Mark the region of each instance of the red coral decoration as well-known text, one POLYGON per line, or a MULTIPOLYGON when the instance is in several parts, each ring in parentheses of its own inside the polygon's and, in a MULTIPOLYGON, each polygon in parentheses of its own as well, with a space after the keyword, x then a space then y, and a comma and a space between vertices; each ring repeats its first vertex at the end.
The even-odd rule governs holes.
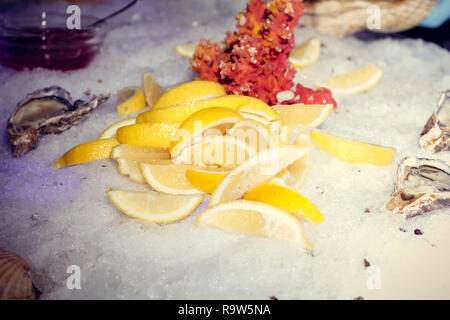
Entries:
MULTIPOLYGON (((304 6, 302 0, 276 0, 266 3, 261 0, 250 0, 246 9, 238 14, 236 18, 238 22, 236 26, 238 31, 232 33, 228 31, 226 38, 219 44, 206 40, 201 40, 198 45, 191 61, 192 70, 199 73, 200 79, 211 80, 221 83, 229 94, 249 95, 260 99, 271 105, 277 104, 277 93, 288 90, 294 87, 295 68, 288 61, 289 54, 295 45, 294 31, 300 17, 304 12, 304 6)), ((321 104, 328 103, 336 104, 330 91, 324 88, 316 91, 297 84, 293 99, 282 103, 317 103, 321 104)))

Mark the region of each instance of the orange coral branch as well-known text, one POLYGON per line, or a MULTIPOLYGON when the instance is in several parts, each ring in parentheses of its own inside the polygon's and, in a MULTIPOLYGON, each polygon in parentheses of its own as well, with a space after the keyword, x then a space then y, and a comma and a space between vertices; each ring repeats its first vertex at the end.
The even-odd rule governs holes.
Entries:
MULTIPOLYGON (((270 104, 277 104, 276 94, 281 91, 290 90, 294 85, 295 68, 288 62, 288 57, 295 44, 294 32, 300 17, 304 12, 304 6, 302 0, 275 0, 267 3, 260 0, 250 0, 245 9, 237 15, 237 32, 227 32, 226 38, 219 44, 206 40, 201 40, 191 61, 191 67, 193 71, 198 72, 201 79, 217 81, 226 87, 227 93, 248 95, 259 98, 270 104)), ((291 100, 292 104, 315 95, 316 91, 296 85, 297 100, 291 100)), ((323 89, 319 100, 335 103, 329 91, 323 89)))

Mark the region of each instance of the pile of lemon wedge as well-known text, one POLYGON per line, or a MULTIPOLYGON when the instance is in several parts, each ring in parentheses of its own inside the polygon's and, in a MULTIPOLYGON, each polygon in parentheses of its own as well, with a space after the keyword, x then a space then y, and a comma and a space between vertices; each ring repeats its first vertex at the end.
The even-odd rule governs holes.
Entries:
MULTIPOLYGON (((259 99, 240 95, 227 95, 223 87, 215 82, 198 80, 184 83, 165 92, 150 73, 145 73, 142 78, 144 87, 129 87, 119 90, 117 112, 122 116, 130 114, 134 116, 118 121, 102 131, 98 139, 76 146, 57 159, 54 165, 55 169, 91 161, 110 158, 117 162, 118 172, 132 181, 145 184, 152 188, 147 191, 138 191, 110 189, 107 194, 112 203, 122 212, 133 218, 160 223, 177 221, 193 213, 208 194, 208 208, 196 216, 196 225, 218 228, 222 230, 290 241, 304 248, 311 247, 303 231, 303 222, 319 225, 324 221, 324 217, 316 206, 299 192, 305 180, 310 161, 311 150, 315 145, 341 160, 351 163, 368 163, 380 166, 389 165, 395 154, 395 149, 369 144, 331 135, 315 128, 324 122, 333 109, 333 105, 309 105, 269 106, 259 99)), ((320 43, 314 39, 294 51, 290 61, 300 67, 306 67, 318 59, 318 53, 310 50, 320 50, 320 43)), ((339 79, 320 84, 339 87, 339 79)), ((355 85, 350 80, 340 77, 346 84, 355 85)), ((361 76, 368 77, 369 70, 364 70, 361 76)))

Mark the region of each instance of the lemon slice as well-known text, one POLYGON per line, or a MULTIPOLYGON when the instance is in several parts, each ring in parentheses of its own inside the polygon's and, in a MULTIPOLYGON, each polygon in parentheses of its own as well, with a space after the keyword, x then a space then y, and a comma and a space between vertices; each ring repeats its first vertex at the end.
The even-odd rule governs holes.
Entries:
POLYGON ((333 104, 319 105, 321 104, 314 105, 295 104, 291 105, 278 105, 271 107, 280 114, 280 118, 281 122, 285 125, 304 125, 312 127, 317 127, 324 122, 330 113, 333 108, 333 104))
POLYGON ((324 217, 315 205, 309 200, 300 194, 290 189, 274 184, 265 183, 257 187, 250 191, 245 195, 244 200, 251 200, 265 203, 290 212, 299 218, 312 222, 318 225, 324 221, 324 217))
POLYGON ((121 120, 113 124, 105 129, 100 135, 98 139, 103 139, 114 138, 116 134, 117 129, 124 126, 131 125, 136 123, 136 118, 132 117, 134 118, 129 118, 121 120))
POLYGON ((195 80, 195 81, 188 82, 175 87, 163 93, 153 106, 152 110, 153 109, 157 109, 188 102, 198 101, 197 100, 226 95, 225 89, 219 83, 212 81, 195 80))
POLYGON ((317 61, 320 57, 321 43, 318 38, 312 38, 302 44, 296 47, 292 50, 290 54, 288 59, 294 67, 299 68, 303 68, 311 65, 317 61))
POLYGON ((62 156, 55 161, 53 168, 55 169, 78 164, 97 160, 110 158, 112 148, 119 144, 116 139, 110 138, 112 139, 101 139, 88 142, 78 145, 74 147, 68 151, 62 156))
POLYGON ((183 121, 192 114, 207 108, 217 107, 226 108, 244 113, 253 115, 264 118, 267 121, 275 120, 279 118, 279 114, 275 111, 264 102, 258 99, 246 96, 236 95, 225 95, 227 96, 222 96, 194 101, 190 101, 167 107, 155 109, 154 107, 151 111, 144 112, 139 115, 136 122, 165 121, 183 121))
POLYGON ((132 87, 127 87, 122 89, 117 92, 117 104, 118 102, 117 110, 120 116, 124 116, 131 113, 136 113, 142 111, 146 105, 144 95, 140 87, 134 86, 130 86, 132 87))
POLYGON ((116 135, 117 141, 122 144, 127 144, 137 146, 161 148, 168 148, 170 145, 172 136, 180 125, 180 123, 176 122, 164 121, 166 122, 139 123, 122 127, 117 130, 116 135))
POLYGON ((151 73, 143 73, 142 78, 142 84, 145 100, 148 106, 152 107, 159 98, 164 92, 164 90, 160 85, 154 78, 151 73))
POLYGON ((190 184, 186 177, 186 171, 195 166, 186 164, 176 164, 170 161, 166 162, 163 161, 159 163, 140 163, 140 169, 147 183, 154 189, 160 192, 171 194, 194 194, 201 193, 199 190, 190 184))
POLYGON ((229 168, 235 167, 256 154, 256 150, 249 145, 235 137, 227 136, 209 136, 204 138, 201 142, 187 146, 182 151, 177 157, 173 158, 173 161, 177 163, 192 164, 207 166, 219 166, 229 168))
POLYGON ((201 191, 205 193, 211 194, 215 190, 217 186, 223 179, 227 175, 228 171, 219 169, 217 170, 207 169, 194 168, 186 170, 186 177, 189 183, 201 191))
POLYGON ((250 119, 243 119, 235 124, 231 129, 227 131, 227 135, 233 136, 241 140, 257 151, 260 152, 269 148, 279 145, 279 135, 272 134, 271 129, 265 125, 257 121, 250 119))
POLYGON ((203 199, 203 195, 168 195, 155 192, 141 191, 133 191, 110 189, 106 193, 113 204, 122 212, 129 216, 137 219, 159 223, 173 222, 181 219, 187 216, 193 212, 203 199))
POLYGON ((316 130, 312 130, 311 136, 315 143, 323 150, 343 161, 351 163, 367 163, 379 166, 385 166, 391 163, 396 152, 396 149, 361 142, 340 137, 328 134, 316 130))
POLYGON ((187 43, 189 44, 178 45, 174 47, 174 50, 178 53, 184 57, 188 57, 190 58, 194 55, 197 45, 196 43, 187 43))
POLYGON ((239 112, 230 109, 213 107, 201 110, 193 114, 183 121, 179 128, 174 135, 169 150, 173 158, 177 157, 186 146, 200 142, 204 135, 221 135, 229 128, 237 122, 242 119, 242 117, 239 112))
POLYGON ((345 94, 350 94, 359 93, 367 91, 376 85, 380 80, 383 74, 383 70, 377 67, 373 66, 368 66, 348 73, 336 75, 326 81, 318 81, 314 83, 317 87, 325 87, 329 89, 334 93, 345 94))
POLYGON ((224 231, 232 233, 239 233, 282 240, 293 242, 299 245, 303 248, 311 248, 312 246, 305 237, 302 226, 299 220, 291 214, 285 211, 264 203, 246 200, 232 201, 219 204, 202 212, 197 216, 196 221, 198 226, 217 228, 224 231))
POLYGON ((279 172, 306 154, 310 149, 310 147, 283 146, 266 150, 249 159, 233 170, 224 178, 213 193, 210 200, 210 207, 226 201, 234 200, 242 196, 248 191, 272 178, 279 172))
POLYGON ((113 148, 111 154, 111 158, 116 159, 120 158, 128 160, 132 160, 140 162, 146 162, 156 160, 170 160, 171 156, 167 148, 154 148, 134 146, 125 144, 121 144, 113 148))
POLYGON ((141 172, 139 164, 141 163, 139 161, 121 158, 118 158, 114 160, 116 160, 118 164, 117 168, 120 174, 125 177, 131 180, 132 181, 140 183, 146 183, 146 181, 144 177, 141 172))

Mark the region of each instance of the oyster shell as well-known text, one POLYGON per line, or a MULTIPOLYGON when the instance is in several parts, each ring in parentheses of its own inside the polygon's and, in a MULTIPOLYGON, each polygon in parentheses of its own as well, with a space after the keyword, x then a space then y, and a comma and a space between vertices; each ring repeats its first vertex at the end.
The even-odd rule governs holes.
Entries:
POLYGON ((450 151, 450 89, 441 94, 435 111, 424 127, 419 140, 420 145, 423 150, 430 153, 434 153, 442 151, 450 151))
POLYGON ((15 110, 10 117, 7 124, 7 128, 9 139, 12 145, 13 154, 16 156, 21 156, 37 147, 39 136, 46 134, 57 134, 62 132, 79 123, 85 117, 89 115, 94 108, 108 100, 109 95, 104 95, 94 96, 90 102, 78 100, 73 103, 69 92, 57 86, 53 86, 35 91, 27 95, 23 100, 19 102, 15 110))
POLYGON ((35 300, 36 296, 33 287, 32 281, 28 273, 30 268, 26 261, 11 252, 0 250, 0 300, 35 300))
POLYGON ((450 168, 448 162, 442 160, 411 157, 406 157, 401 160, 397 170, 397 178, 394 189, 390 199, 386 205, 387 209, 399 214, 403 214, 407 218, 426 213, 433 210, 450 207, 450 168))

